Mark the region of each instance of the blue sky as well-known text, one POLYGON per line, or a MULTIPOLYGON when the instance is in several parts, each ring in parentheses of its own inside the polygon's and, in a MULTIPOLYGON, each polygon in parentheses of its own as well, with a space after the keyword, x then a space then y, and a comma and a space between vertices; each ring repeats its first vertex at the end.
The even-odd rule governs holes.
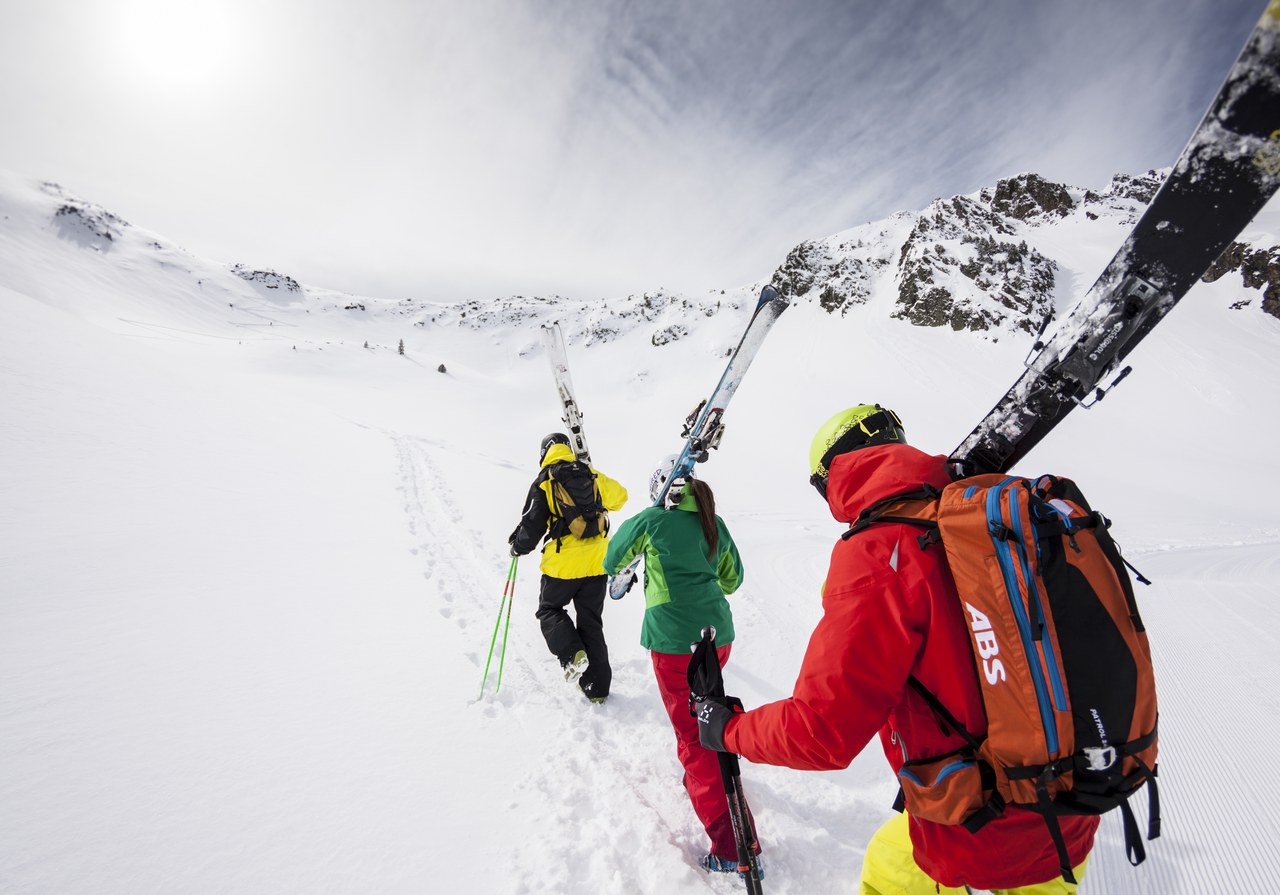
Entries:
POLYGON ((1030 170, 1078 186, 1103 187, 1111 175, 1172 164, 1264 8, 1263 0, 1083 0, 1067 3, 1038 0, 792 0, 419 0, 224 0, 196 3, 161 0, 0 0, 0 167, 61 185, 204 256, 278 270, 305 282, 366 295, 444 300, 549 292, 579 298, 666 288, 692 291, 738 285, 767 277, 795 244, 1030 170))

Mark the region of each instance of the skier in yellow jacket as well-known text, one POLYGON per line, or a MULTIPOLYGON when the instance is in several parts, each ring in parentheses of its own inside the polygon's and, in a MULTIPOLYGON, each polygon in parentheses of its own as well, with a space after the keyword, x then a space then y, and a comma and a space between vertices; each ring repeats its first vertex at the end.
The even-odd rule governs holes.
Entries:
POLYGON ((584 695, 593 702, 602 703, 608 695, 612 677, 602 619, 607 582, 603 562, 608 542, 608 512, 621 509, 628 497, 626 489, 615 480, 575 459, 566 434, 552 433, 541 441, 540 472, 530 487, 521 520, 509 539, 512 556, 525 555, 542 542, 540 601, 536 615, 549 650, 559 660, 567 681, 576 681, 584 695), (577 622, 566 610, 572 602, 577 622))

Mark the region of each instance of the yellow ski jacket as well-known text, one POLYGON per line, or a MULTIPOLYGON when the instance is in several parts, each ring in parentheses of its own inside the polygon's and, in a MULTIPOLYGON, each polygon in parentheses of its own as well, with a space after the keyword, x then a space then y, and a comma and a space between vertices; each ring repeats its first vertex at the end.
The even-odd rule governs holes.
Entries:
MULTIPOLYGON (((509 539, 513 551, 520 555, 529 554, 543 539, 540 569, 547 576, 564 579, 581 578, 605 574, 603 562, 608 543, 607 526, 603 526, 605 533, 589 538, 579 538, 570 534, 558 539, 547 539, 554 506, 547 469, 558 463, 574 461, 575 457, 568 445, 552 444, 542 462, 540 473, 530 487, 521 520, 509 539)), ((615 480, 593 468, 601 500, 607 511, 617 511, 624 506, 628 498, 627 490, 615 480)))

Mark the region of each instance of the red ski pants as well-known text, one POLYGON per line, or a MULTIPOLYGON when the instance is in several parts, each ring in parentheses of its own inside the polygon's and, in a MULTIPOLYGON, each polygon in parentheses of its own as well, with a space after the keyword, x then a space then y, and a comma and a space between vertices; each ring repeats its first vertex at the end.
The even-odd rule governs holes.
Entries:
MULTIPOLYGON (((684 770, 684 784, 695 812, 704 827, 711 842, 710 851, 718 857, 737 862, 737 850, 718 760, 717 753, 700 745, 697 720, 690 715, 688 706, 689 690, 687 675, 689 656, 651 652, 652 663, 660 694, 676 735, 677 755, 684 770)), ((726 664, 731 648, 731 643, 717 648, 721 665, 726 664)))

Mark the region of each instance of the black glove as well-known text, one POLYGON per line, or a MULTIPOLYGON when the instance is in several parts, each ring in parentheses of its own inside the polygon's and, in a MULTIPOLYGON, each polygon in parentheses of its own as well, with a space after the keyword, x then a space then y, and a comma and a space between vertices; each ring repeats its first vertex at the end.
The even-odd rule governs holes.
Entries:
POLYGON ((690 710, 698 722, 699 738, 702 746, 713 751, 728 752, 724 742, 725 729, 730 719, 736 715, 745 711, 742 702, 737 697, 712 696, 697 698, 691 696, 690 710))

